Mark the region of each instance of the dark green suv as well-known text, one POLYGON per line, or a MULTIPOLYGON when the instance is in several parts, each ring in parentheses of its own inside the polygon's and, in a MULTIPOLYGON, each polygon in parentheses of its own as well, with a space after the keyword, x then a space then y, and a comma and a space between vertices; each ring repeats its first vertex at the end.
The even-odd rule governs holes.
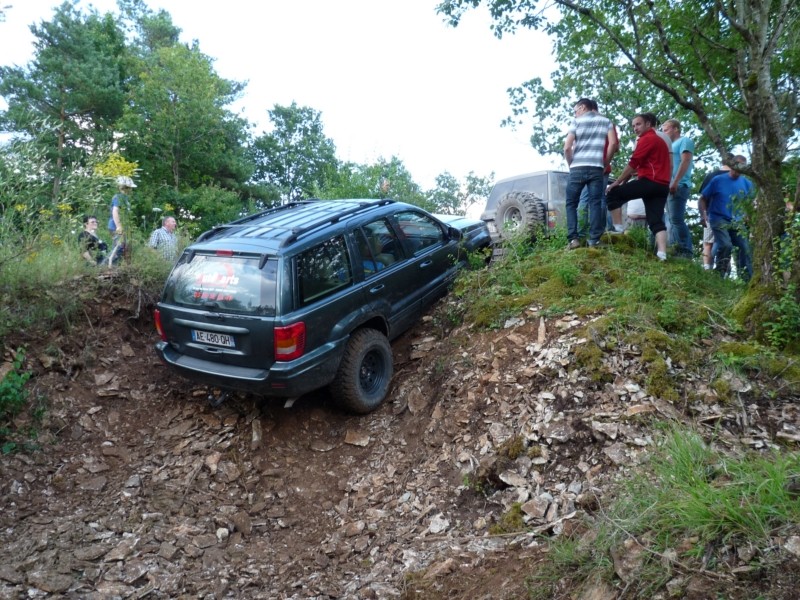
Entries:
MULTIPOLYGON (((165 363, 189 378, 226 389, 247 391, 268 397, 293 399, 325 385, 344 408, 360 414, 374 410, 386 397, 393 371, 390 341, 415 323, 427 307, 446 292, 464 258, 461 232, 417 207, 389 200, 297 201, 258 213, 210 230, 184 251, 168 279, 154 315, 162 340, 155 347, 165 363)), ((483 236, 469 235, 473 246, 489 245, 488 229, 483 236)), ((460 222, 459 227, 474 228, 476 221, 460 222)))

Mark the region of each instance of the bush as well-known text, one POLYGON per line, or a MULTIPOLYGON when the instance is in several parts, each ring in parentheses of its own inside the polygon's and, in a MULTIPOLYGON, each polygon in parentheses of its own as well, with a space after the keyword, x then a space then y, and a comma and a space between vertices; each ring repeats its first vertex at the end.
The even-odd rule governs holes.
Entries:
POLYGON ((25 407, 28 397, 28 393, 24 386, 30 377, 31 373, 22 371, 25 355, 24 348, 18 348, 13 354, 11 369, 7 372, 0 382, 0 422, 5 422, 17 415, 25 407))
POLYGON ((786 287, 781 296, 776 300, 770 301, 768 306, 769 310, 774 316, 772 320, 764 323, 765 335, 770 344, 777 349, 784 349, 791 348, 800 341, 800 304, 797 299, 797 286, 791 282, 786 287))

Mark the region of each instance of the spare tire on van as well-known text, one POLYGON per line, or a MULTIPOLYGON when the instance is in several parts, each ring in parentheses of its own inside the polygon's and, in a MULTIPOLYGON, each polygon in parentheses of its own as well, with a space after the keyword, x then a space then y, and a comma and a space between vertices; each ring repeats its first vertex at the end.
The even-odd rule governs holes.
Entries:
POLYGON ((532 192, 516 190, 504 195, 498 203, 495 215, 495 221, 499 235, 505 241, 519 235, 529 235, 534 239, 538 229, 547 227, 547 214, 545 202, 532 192))

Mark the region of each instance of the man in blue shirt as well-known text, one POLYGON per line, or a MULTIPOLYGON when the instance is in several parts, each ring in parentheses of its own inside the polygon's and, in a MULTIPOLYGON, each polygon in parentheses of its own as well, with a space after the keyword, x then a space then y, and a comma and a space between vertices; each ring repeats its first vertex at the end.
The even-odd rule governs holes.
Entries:
MULTIPOLYGON (((108 227, 112 240, 112 249, 108 258, 109 266, 117 264, 124 255, 128 261, 130 257, 130 251, 126 243, 126 232, 123 228, 123 222, 128 218, 131 207, 131 202, 130 195, 133 188, 137 187, 131 178, 127 176, 117 176, 117 183, 119 192, 113 196, 111 203, 110 217, 108 223, 108 227)), ((128 224, 124 223, 127 229, 128 224)))
MULTIPOLYGON (((739 173, 734 166, 730 171, 716 176, 702 189, 699 204, 701 221, 704 225, 706 221, 713 231, 715 243, 718 245, 715 269, 723 276, 729 269, 730 259, 733 245, 737 247, 737 273, 746 283, 752 276, 752 260, 743 219, 742 203, 751 199, 754 187, 751 181, 739 173)), ((746 164, 745 156, 738 155, 733 158, 737 165, 742 166, 746 164)))

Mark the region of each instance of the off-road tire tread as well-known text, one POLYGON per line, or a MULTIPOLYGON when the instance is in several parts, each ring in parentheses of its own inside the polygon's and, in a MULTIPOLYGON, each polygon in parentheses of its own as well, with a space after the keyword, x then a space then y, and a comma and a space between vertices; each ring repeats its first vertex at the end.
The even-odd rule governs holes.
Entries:
POLYGON ((537 228, 547 226, 547 217, 545 205, 533 192, 519 191, 511 191, 500 199, 495 215, 495 222, 501 239, 508 240, 522 233, 535 237, 537 228), (511 209, 519 211, 521 219, 519 228, 509 230, 504 227, 506 213, 511 209))
POLYGON ((336 376, 330 386, 331 394, 339 406, 348 411, 357 414, 366 414, 375 410, 384 400, 388 392, 393 372, 393 357, 391 347, 385 335, 375 329, 365 328, 358 330, 351 334, 336 376), (384 371, 380 388, 377 393, 366 395, 360 386, 359 375, 362 363, 367 354, 375 348, 383 355, 384 371))

